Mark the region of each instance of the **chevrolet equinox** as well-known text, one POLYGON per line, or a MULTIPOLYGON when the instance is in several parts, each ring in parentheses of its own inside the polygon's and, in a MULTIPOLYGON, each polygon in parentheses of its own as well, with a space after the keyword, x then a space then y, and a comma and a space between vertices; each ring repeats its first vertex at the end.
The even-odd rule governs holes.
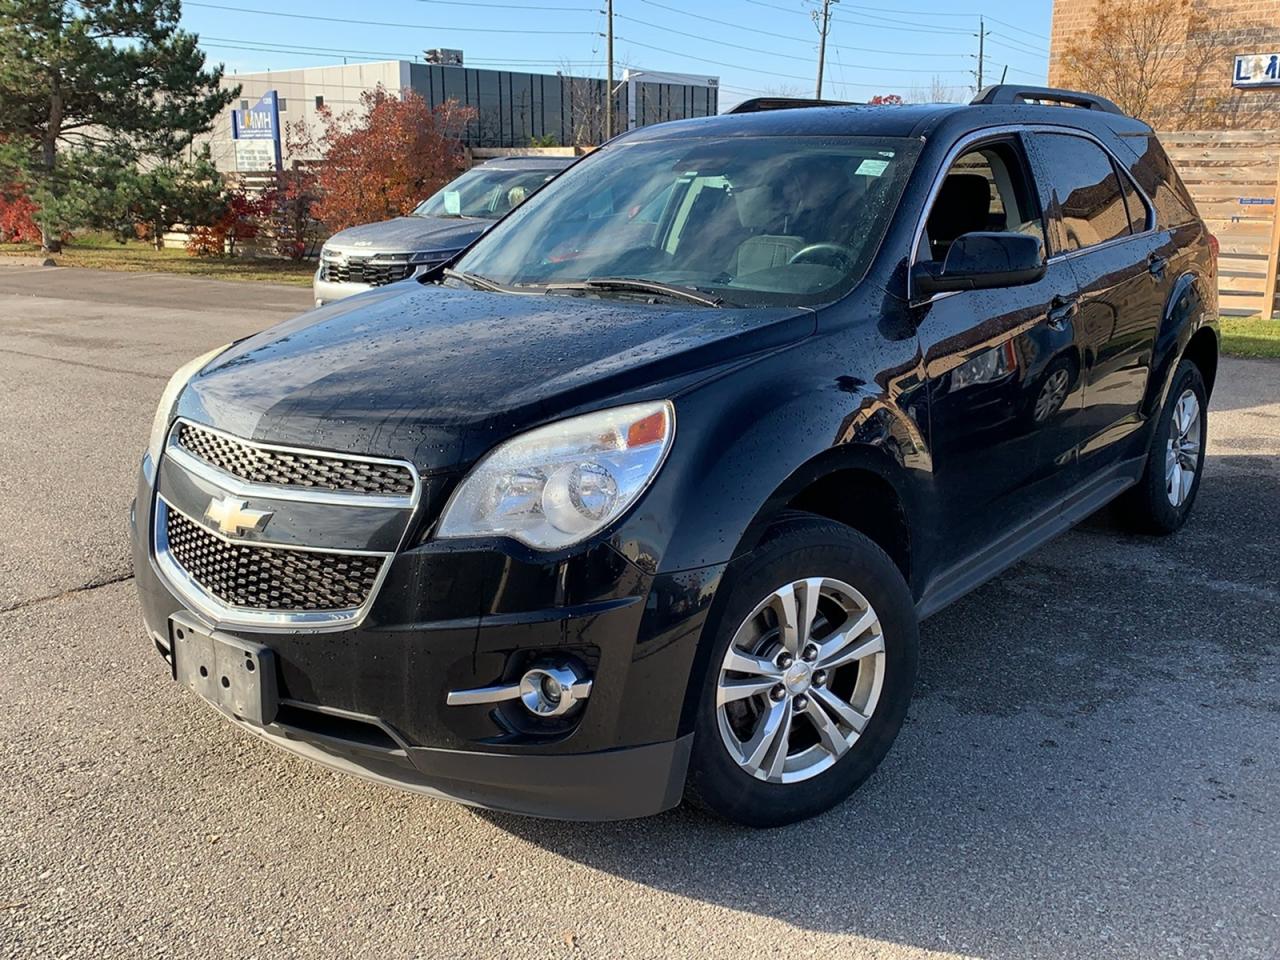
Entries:
POLYGON ((574 164, 447 264, 419 278, 316 310, 198 358, 176 373, 159 403, 133 509, 135 570, 147 627, 173 675, 242 729, 337 770, 470 804, 551 818, 602 819, 650 815, 689 799, 740 824, 771 827, 814 815, 847 798, 884 759, 907 713, 917 666, 917 624, 1113 499, 1116 518, 1155 535, 1177 531, 1193 507, 1205 460, 1206 408, 1217 370, 1216 245, 1151 129, 1098 96, 1004 84, 961 106, 862 107, 748 102, 730 114, 634 129, 574 164))

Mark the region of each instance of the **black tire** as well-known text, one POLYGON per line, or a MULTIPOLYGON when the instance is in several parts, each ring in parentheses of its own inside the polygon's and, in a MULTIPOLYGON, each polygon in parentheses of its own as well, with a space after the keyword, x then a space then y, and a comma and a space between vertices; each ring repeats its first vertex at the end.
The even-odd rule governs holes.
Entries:
POLYGON ((1158 535, 1168 535, 1178 530, 1185 522, 1194 504, 1202 480, 1207 436, 1207 396, 1201 372, 1193 362, 1183 359, 1176 369, 1167 398, 1155 427, 1144 473, 1139 482, 1124 495, 1119 504, 1119 517, 1125 525, 1140 532, 1158 535), (1179 399, 1189 389, 1198 400, 1200 421, 1199 446, 1191 489, 1177 506, 1171 501, 1166 484, 1166 458, 1168 454, 1170 438, 1174 430, 1174 412, 1179 399))
POLYGON ((847 526, 810 514, 789 514, 752 553, 735 562, 726 576, 727 599, 708 627, 712 646, 699 700, 687 795, 692 802, 730 821, 753 827, 776 827, 815 816, 843 801, 875 770, 890 748, 903 723, 913 691, 917 667, 918 625, 911 593, 899 570, 885 552, 868 538, 847 526), (730 755, 718 728, 716 697, 722 662, 737 630, 762 600, 782 585, 817 576, 837 579, 860 591, 878 615, 884 640, 884 675, 878 700, 860 737, 831 766, 811 778, 794 783, 772 783, 752 776, 730 755))
POLYGON ((1077 378, 1078 366, 1073 356, 1062 354, 1052 359, 1037 379, 1035 389, 1030 392, 1021 417, 1024 428, 1033 429, 1041 427, 1058 413, 1074 388, 1077 378), (1042 411, 1038 419, 1036 414, 1040 399, 1047 389, 1051 378, 1060 372, 1064 372, 1066 376, 1064 391, 1055 404, 1042 411))

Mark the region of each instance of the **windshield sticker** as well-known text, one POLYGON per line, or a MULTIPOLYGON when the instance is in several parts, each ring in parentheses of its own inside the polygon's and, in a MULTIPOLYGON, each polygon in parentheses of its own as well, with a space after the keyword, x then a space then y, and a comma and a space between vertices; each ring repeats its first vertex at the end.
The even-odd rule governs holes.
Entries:
POLYGON ((884 160, 863 159, 854 173, 861 175, 879 177, 885 171, 890 161, 884 160))
POLYGON ((447 214, 456 216, 460 214, 461 206, 461 201, 460 192, 456 190, 446 190, 443 197, 445 210, 447 214))

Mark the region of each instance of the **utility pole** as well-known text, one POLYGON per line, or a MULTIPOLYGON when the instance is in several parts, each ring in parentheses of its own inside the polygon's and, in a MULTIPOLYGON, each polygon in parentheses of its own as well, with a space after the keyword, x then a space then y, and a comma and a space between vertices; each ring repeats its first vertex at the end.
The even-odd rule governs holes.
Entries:
POLYGON ((614 29, 613 0, 606 0, 607 34, 607 74, 605 114, 605 140, 612 138, 614 127, 614 29))
POLYGON ((985 58, 984 49, 984 43, 986 34, 983 15, 980 15, 979 20, 977 75, 977 90, 980 91, 984 88, 984 62, 985 58))
POLYGON ((816 98, 821 100, 822 96, 826 41, 830 27, 831 12, 829 6, 839 0, 822 0, 822 11, 813 10, 811 15, 818 29, 820 38, 817 68, 816 91, 816 98))

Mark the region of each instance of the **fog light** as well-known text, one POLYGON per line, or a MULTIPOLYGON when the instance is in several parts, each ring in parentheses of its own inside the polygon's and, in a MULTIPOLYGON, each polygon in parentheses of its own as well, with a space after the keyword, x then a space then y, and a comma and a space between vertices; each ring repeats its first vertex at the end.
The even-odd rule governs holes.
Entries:
POLYGON ((577 662, 545 663, 529 669, 517 683, 447 692, 446 703, 451 706, 459 706, 498 703, 518 698, 531 713, 541 717, 562 717, 591 694, 592 682, 577 662))
POLYGON ((585 679, 572 669, 565 666, 535 667, 526 672, 519 683, 519 696, 526 709, 537 716, 548 717, 559 717, 565 714, 590 693, 591 681, 585 679))

